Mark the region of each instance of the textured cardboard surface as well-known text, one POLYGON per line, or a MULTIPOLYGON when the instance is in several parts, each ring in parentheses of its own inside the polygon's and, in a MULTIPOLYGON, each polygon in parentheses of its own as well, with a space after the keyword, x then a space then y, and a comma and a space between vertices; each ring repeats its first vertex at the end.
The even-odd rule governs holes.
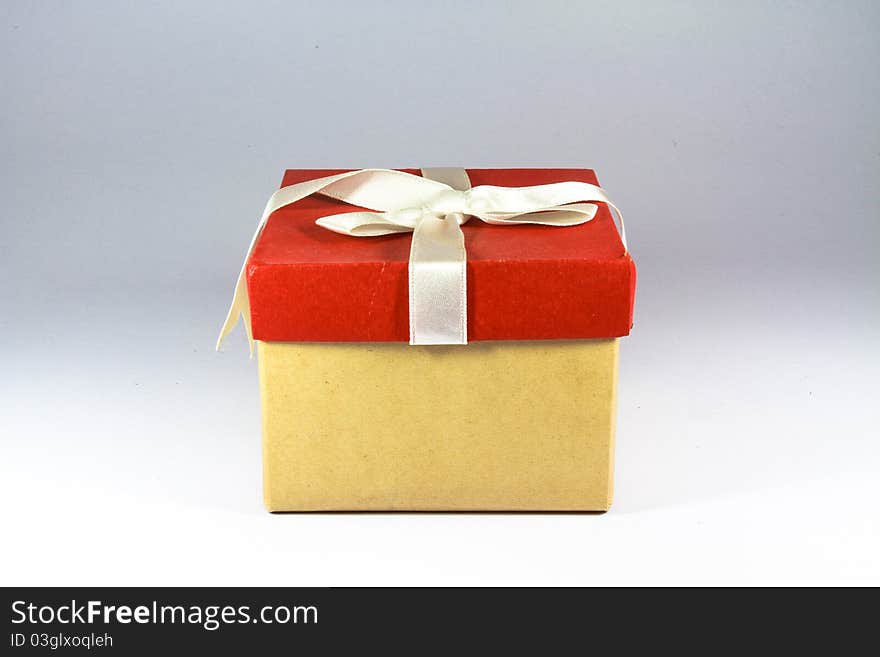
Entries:
MULTIPOLYGON (((492 226, 473 219, 463 226, 467 252, 467 280, 468 337, 470 341, 605 338, 626 336, 631 328, 636 273, 633 261, 625 251, 607 206, 600 204, 596 217, 586 224, 564 228, 532 225, 492 226)), ((411 234, 364 238, 339 235, 314 224, 319 217, 357 209, 353 206, 326 197, 312 196, 274 212, 259 239, 247 267, 253 336, 263 341, 409 341, 407 273, 411 234)), ((488 184, 516 187, 574 180, 598 184, 594 171, 585 169, 468 169, 473 186, 488 184)), ((283 181, 283 186, 341 172, 337 170, 289 170, 283 181)))
POLYGON ((606 510, 611 503, 618 340, 612 339, 568 341, 484 342, 463 346, 418 347, 394 343, 260 343, 258 353, 263 420, 264 496, 269 511, 355 510, 606 510))

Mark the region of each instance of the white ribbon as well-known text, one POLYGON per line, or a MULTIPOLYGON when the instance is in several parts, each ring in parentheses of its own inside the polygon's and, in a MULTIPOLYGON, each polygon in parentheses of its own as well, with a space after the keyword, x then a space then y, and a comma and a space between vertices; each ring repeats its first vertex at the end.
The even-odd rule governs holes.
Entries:
POLYGON ((317 193, 371 210, 330 215, 317 219, 317 225, 354 238, 413 232, 409 268, 410 344, 467 344, 466 282, 466 256, 461 225, 474 217, 492 225, 537 224, 549 226, 574 226, 590 221, 596 214, 597 206, 589 201, 604 202, 616 212, 620 223, 620 235, 625 249, 626 241, 622 215, 600 187, 588 183, 571 181, 527 187, 471 186, 463 169, 422 169, 424 177, 386 169, 365 169, 325 177, 284 187, 276 191, 268 201, 251 242, 237 281, 232 302, 217 343, 217 349, 242 316, 252 352, 253 344, 246 276, 247 262, 269 217, 275 210, 317 193))

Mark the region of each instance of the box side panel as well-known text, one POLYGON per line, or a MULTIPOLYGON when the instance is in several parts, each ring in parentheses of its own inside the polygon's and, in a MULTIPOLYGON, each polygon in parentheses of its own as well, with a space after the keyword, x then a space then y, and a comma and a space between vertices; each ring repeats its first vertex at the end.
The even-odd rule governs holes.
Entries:
POLYGON ((608 406, 610 427, 608 449, 608 461, 609 465, 608 470, 607 495, 605 509, 609 509, 613 501, 614 487, 617 414, 617 395, 619 363, 619 340, 614 340, 612 372, 610 384, 610 401, 608 406))
POLYGON ((416 347, 398 344, 260 343, 259 351, 264 437, 265 501, 270 511, 349 510, 606 510, 610 501, 617 352, 617 339, 606 340, 473 343, 465 347, 416 347))
MULTIPOLYGON (((262 432, 261 446, 262 450, 263 478, 263 497, 266 508, 271 511, 273 510, 272 494, 270 484, 273 481, 269 467, 270 461, 270 443, 269 439, 270 435, 267 426, 267 418, 271 417, 273 412, 270 403, 274 396, 267 382, 272 377, 267 374, 267 360, 263 351, 269 348, 267 343, 258 343, 256 347, 257 353, 258 375, 260 397, 262 432)), ((268 362, 272 363, 272 358, 268 358, 268 362)))

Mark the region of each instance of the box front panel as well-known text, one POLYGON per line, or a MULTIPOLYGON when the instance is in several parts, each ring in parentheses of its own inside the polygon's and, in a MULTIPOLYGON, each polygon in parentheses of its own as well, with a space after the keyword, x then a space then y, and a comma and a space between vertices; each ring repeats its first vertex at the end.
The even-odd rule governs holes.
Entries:
POLYGON ((413 346, 397 343, 308 343, 262 342, 258 348, 263 419, 264 479, 265 502, 269 511, 358 510, 605 510, 610 505, 618 339, 600 340, 472 343, 466 346, 413 346))

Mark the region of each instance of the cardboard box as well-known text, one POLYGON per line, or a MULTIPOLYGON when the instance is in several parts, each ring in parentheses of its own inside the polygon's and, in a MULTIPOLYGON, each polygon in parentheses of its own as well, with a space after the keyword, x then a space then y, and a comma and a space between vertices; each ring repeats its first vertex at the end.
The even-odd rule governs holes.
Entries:
MULTIPOLYGON (((636 269, 604 204, 592 222, 572 227, 466 225, 468 346, 412 346, 408 344, 407 275, 410 235, 402 234, 362 239, 332 233, 314 225, 317 217, 353 210, 351 205, 315 195, 274 212, 261 235, 246 267, 253 336, 257 339, 263 419, 264 495, 269 511, 371 510, 487 510, 605 511, 611 504, 618 342, 631 328, 636 269)), ((525 186, 572 180, 598 184, 591 170, 467 170, 473 185, 525 186)), ((287 171, 283 186, 329 175, 339 171, 287 171)))
POLYGON ((262 343, 258 349, 263 420, 264 498, 269 511, 332 510, 607 510, 611 502, 618 340, 476 342, 465 346, 413 346, 397 343, 262 343))

